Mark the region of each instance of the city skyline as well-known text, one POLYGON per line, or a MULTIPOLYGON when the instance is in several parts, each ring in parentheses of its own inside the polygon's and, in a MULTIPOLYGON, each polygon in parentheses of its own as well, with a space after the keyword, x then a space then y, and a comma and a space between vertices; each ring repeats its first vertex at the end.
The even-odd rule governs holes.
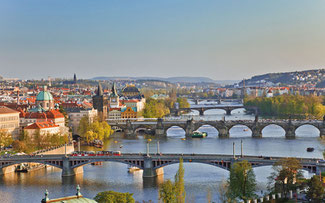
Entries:
POLYGON ((90 78, 100 76, 132 76, 171 77, 175 76, 208 77, 217 80, 238 80, 259 74, 324 68, 325 60, 325 26, 324 1, 287 1, 262 2, 254 0, 242 2, 236 1, 207 1, 201 2, 180 0, 159 2, 143 1, 99 1, 95 3, 86 1, 42 1, 36 0, 26 1, 4 0, 0 8, 0 75, 7 78, 36 79, 51 77, 71 78, 74 72, 80 78, 90 78))

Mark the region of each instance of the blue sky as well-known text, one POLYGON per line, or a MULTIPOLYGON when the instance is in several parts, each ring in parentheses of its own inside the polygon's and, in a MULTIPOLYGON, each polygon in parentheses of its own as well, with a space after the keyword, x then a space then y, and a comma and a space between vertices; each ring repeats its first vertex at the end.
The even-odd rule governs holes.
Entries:
POLYGON ((1 0, 0 7, 0 75, 7 77, 29 78, 70 77, 76 72, 79 78, 89 78, 97 76, 158 76, 162 77, 179 76, 205 76, 215 79, 242 79, 258 74, 319 68, 325 68, 325 1, 321 0, 274 0, 270 1, 252 0, 166 0, 162 1, 154 0, 95 0, 1 0))

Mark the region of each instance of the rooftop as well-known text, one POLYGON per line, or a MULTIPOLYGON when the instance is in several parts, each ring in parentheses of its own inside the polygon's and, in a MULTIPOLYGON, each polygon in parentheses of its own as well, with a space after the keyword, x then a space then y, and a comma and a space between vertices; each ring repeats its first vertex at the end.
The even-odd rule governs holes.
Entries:
POLYGON ((0 114, 6 114, 19 113, 19 112, 5 106, 0 106, 0 114))

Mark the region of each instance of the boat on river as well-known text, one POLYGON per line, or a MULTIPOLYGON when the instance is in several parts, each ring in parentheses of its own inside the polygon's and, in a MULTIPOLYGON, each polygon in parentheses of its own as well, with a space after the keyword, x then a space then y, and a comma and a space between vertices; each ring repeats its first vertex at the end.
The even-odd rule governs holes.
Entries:
POLYGON ((203 138, 208 136, 208 133, 206 132, 194 131, 191 135, 192 138, 203 138))
POLYGON ((310 147, 308 147, 307 150, 307 152, 313 152, 314 150, 314 148, 310 147))

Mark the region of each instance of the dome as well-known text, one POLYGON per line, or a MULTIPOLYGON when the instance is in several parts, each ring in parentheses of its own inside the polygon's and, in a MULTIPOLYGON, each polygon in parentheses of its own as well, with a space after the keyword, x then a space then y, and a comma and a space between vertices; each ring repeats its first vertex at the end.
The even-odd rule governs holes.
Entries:
POLYGON ((41 91, 37 96, 36 101, 53 101, 53 97, 51 93, 47 91, 41 91))
POLYGON ((127 86, 123 89, 123 93, 132 93, 130 92, 135 93, 139 93, 138 87, 137 89, 136 87, 132 85, 133 86, 129 85, 131 86, 127 86))

